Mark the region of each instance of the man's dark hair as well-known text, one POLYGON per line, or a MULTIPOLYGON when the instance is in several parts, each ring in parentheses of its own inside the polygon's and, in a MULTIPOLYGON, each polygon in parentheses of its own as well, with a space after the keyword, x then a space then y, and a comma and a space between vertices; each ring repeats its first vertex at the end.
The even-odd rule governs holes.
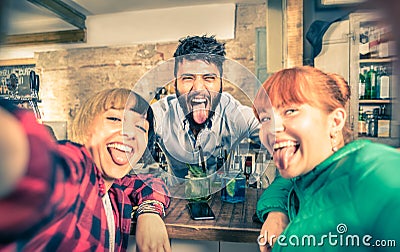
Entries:
POLYGON ((201 36, 189 36, 180 40, 179 39, 179 44, 174 54, 175 60, 174 74, 176 78, 178 66, 184 59, 191 61, 197 60, 201 60, 206 62, 215 64, 220 72, 221 77, 224 70, 222 66, 225 58, 225 47, 223 43, 217 41, 214 36, 207 37, 206 35, 201 36))

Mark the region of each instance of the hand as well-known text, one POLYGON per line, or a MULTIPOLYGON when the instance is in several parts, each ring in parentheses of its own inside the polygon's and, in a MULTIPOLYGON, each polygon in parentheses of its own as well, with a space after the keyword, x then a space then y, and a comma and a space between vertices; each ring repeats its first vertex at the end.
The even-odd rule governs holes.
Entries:
POLYGON ((275 241, 276 241, 277 237, 281 234, 288 224, 289 221, 287 215, 281 212, 270 212, 267 217, 262 227, 258 241, 262 243, 268 242, 264 245, 260 245, 259 247, 261 252, 267 252, 271 251, 275 241))
POLYGON ((164 223, 162 219, 159 215, 151 213, 145 213, 138 216, 137 221, 135 236, 136 236, 136 250, 140 252, 171 252, 171 249, 167 231, 164 223))

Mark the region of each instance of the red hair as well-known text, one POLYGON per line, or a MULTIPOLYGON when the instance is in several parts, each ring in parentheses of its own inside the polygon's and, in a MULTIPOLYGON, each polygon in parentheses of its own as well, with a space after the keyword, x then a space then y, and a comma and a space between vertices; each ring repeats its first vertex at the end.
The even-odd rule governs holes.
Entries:
MULTIPOLYGON (((272 105, 278 108, 286 105, 295 104, 308 104, 314 107, 316 107, 328 113, 330 113, 337 108, 346 108, 347 105, 350 98, 350 89, 344 78, 336 74, 326 73, 316 68, 309 66, 301 66, 281 70, 275 73, 264 82, 262 87, 268 96, 272 105)), ((345 140, 350 140, 351 133, 347 124, 343 129, 343 133, 345 140)), ((258 117, 256 109, 254 109, 257 117, 258 117)))

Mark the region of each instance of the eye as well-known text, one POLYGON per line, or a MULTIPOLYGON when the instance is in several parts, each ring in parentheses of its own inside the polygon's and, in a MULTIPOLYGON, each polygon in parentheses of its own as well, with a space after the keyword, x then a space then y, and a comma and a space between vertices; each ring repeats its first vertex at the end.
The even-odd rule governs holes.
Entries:
POLYGON ((215 81, 217 77, 214 75, 206 75, 204 76, 204 80, 205 80, 209 82, 214 82, 215 81))
POLYGON ((115 117, 109 116, 111 117, 107 117, 106 116, 107 120, 114 121, 121 121, 121 119, 117 117, 115 117))
POLYGON ((290 115, 296 112, 297 110, 298 109, 291 108, 290 109, 286 109, 284 113, 286 115, 290 115))
POLYGON ((185 76, 181 76, 182 81, 193 81, 194 79, 194 77, 189 75, 183 75, 185 76))
POLYGON ((271 117, 267 116, 262 116, 264 117, 260 117, 260 121, 261 123, 265 123, 271 121, 271 117))
POLYGON ((145 133, 149 132, 148 131, 144 126, 140 125, 136 125, 136 129, 137 128, 145 133))

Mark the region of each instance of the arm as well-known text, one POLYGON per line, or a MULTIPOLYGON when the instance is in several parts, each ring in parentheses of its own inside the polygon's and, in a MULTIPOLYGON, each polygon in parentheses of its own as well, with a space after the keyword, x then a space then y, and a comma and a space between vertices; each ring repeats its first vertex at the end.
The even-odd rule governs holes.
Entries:
POLYGON ((165 225, 162 219, 165 215, 164 209, 168 207, 170 201, 168 189, 162 180, 149 175, 137 175, 135 176, 127 176, 131 182, 130 186, 126 188, 126 192, 131 195, 131 200, 134 205, 139 205, 135 215, 137 219, 136 232, 135 232, 137 248, 138 251, 171 251, 168 235, 165 225))
POLYGON ((0 198, 1 198, 9 194, 26 171, 29 154, 29 147, 28 140, 20 123, 10 112, 0 106, 0 119, 1 123, 0 136, 0 198))
POLYGON ((260 244, 260 251, 265 252, 270 251, 271 247, 276 240, 276 237, 278 237, 286 227, 289 222, 287 205, 289 192, 292 187, 292 182, 281 177, 277 176, 271 184, 263 193, 257 203, 257 214, 259 219, 264 222, 260 232, 259 242, 264 243, 266 245, 260 244), (268 244, 267 246, 266 241, 268 244))
POLYGON ((288 200, 289 192, 293 186, 291 181, 283 178, 280 176, 276 176, 275 180, 271 184, 263 193, 257 203, 257 216, 261 221, 265 221, 266 218, 269 212, 281 212, 287 214, 288 212, 287 204, 288 200))
MULTIPOLYGON (((56 151, 56 144, 47 131, 42 125, 38 124, 33 114, 27 110, 23 110, 3 101, 0 101, 0 171, 1 191, 2 197, 0 197, 0 215, 6 218, 0 218, 0 232, 1 242, 14 240, 20 237, 20 235, 29 235, 25 232, 32 232, 45 225, 51 220, 48 216, 52 215, 56 211, 55 202, 59 202, 62 197, 61 193, 54 195, 53 192, 56 178, 62 179, 64 174, 63 167, 56 166, 54 158, 56 151)), ((65 198, 63 202, 65 205, 65 198)))

